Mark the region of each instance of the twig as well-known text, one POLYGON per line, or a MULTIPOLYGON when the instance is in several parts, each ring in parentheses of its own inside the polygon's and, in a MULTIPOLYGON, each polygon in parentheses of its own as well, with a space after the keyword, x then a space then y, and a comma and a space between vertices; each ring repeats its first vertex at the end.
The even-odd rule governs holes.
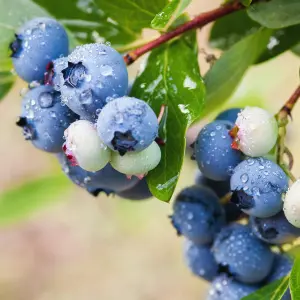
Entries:
POLYGON ((182 34, 188 31, 193 29, 202 27, 205 25, 222 17, 245 8, 239 1, 234 1, 234 2, 226 4, 218 8, 201 14, 197 16, 191 20, 179 26, 173 30, 168 32, 138 48, 130 52, 123 57, 127 65, 131 64, 144 54, 161 45, 182 34))

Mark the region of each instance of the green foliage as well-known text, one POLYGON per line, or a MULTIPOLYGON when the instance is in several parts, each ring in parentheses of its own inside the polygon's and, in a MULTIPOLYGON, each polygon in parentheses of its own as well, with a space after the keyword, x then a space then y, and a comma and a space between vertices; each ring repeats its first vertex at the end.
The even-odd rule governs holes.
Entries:
POLYGON ((166 144, 161 147, 162 153, 162 159, 158 167, 148 174, 147 179, 150 189, 154 196, 164 201, 169 201, 172 195, 177 183, 182 165, 186 145, 185 136, 187 128, 195 119, 199 118, 204 103, 205 89, 204 84, 201 78, 197 58, 197 46, 195 33, 184 34, 182 38, 163 45, 151 53, 147 61, 145 68, 135 81, 132 91, 132 95, 148 102, 157 114, 163 104, 167 105, 167 115, 164 128, 166 144))
POLYGON ((57 201, 69 190, 70 186, 66 177, 63 174, 46 177, 31 181, 6 191, 0 195, 0 225, 2 226, 23 220, 30 216, 39 209, 57 201))
POLYGON ((14 77, 11 72, 1 72, 0 70, 0 100, 6 95, 12 86, 14 82, 14 77))
POLYGON ((289 276, 286 276, 262 288, 248 296, 247 296, 241 299, 244 300, 267 300, 265 299, 272 300, 280 300, 286 291, 289 285, 289 276))
POLYGON ((114 46, 127 44, 139 38, 143 28, 150 27, 151 20, 154 18, 157 12, 163 9, 168 2, 167 0, 155 0, 151 1, 137 0, 133 1, 129 0, 93 0, 95 1, 81 0, 77 1, 71 0, 66 0, 62 1, 56 0, 32 0, 36 3, 45 8, 48 12, 59 20, 70 29, 77 39, 84 43, 95 41, 94 37, 98 37, 98 40, 108 41, 114 46))
POLYGON ((252 1, 253 0, 240 0, 240 4, 241 2, 244 6, 249 7, 251 5, 252 1))
POLYGON ((255 21, 268 28, 277 29, 286 27, 300 23, 300 0, 273 0, 271 1, 261 1, 252 5, 248 9, 248 15, 255 21))
POLYGON ((271 34, 271 30, 265 29, 261 29, 256 32, 246 37, 237 43, 222 55, 204 77, 207 91, 205 110, 203 114, 207 114, 213 111, 217 107, 225 102, 233 93, 242 79, 247 70, 258 58, 265 49, 271 34))
POLYGON ((152 28, 157 30, 166 31, 173 22, 178 17, 179 17, 186 7, 190 4, 191 0, 171 0, 162 11, 158 13, 152 21, 151 24, 152 28))
POLYGON ((297 300, 300 299, 300 258, 298 257, 294 262, 293 268, 290 275, 290 287, 291 295, 293 300, 297 300))

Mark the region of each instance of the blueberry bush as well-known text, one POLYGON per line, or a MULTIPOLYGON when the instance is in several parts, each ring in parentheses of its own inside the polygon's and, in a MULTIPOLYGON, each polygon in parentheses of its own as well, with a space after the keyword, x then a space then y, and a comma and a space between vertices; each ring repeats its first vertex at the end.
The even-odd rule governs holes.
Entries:
MULTIPOLYGON (((300 55, 300 0, 227 0, 214 9, 191 18, 185 11, 192 0, 103 0, 53 1, 45 0, 0 0, 0 99, 4 98, 19 76, 27 88, 21 92, 22 101, 17 122, 24 136, 33 146, 54 156, 68 179, 94 196, 102 192, 133 200, 141 200, 153 197, 168 203, 173 197, 171 222, 177 233, 184 237, 184 258, 192 273, 212 283, 208 298, 212 300, 299 299, 300 277, 300 262, 297 239, 300 235, 300 183, 292 173, 293 157, 284 142, 293 108, 300 96, 299 85, 287 101, 282 100, 282 107, 275 116, 261 107, 249 106, 222 111, 214 120, 203 127, 192 145, 192 156, 199 168, 195 183, 173 196, 185 156, 187 129, 196 122, 210 115, 227 101, 237 88, 248 69, 288 51, 300 55), (209 45, 222 53, 218 58, 199 47, 195 31, 211 22, 209 45), (129 83, 127 65, 140 64, 140 69, 133 82, 129 83), (198 53, 204 54, 210 69, 205 73, 199 68, 198 53), (143 34, 144 29, 152 29, 153 37, 147 40, 143 34)), ((68 184, 59 177, 46 177, 0 194, 0 224, 20 218, 48 202, 68 184)))

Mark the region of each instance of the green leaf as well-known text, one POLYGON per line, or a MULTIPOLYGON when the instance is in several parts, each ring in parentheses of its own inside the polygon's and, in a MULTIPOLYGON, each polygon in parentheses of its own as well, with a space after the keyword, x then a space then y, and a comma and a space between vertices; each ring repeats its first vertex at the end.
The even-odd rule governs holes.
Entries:
POLYGON ((12 86, 14 82, 14 78, 15 79, 11 72, 1 72, 0 70, 0 100, 8 93, 12 86))
POLYGON ((255 21, 261 24, 266 27, 275 29, 287 27, 293 25, 300 24, 300 0, 273 0, 271 1, 261 1, 250 6, 247 11, 249 16, 255 21))
POLYGON ((251 5, 252 1, 253 0, 240 0, 240 4, 241 2, 244 6, 249 7, 251 5))
POLYGON ((203 105, 205 94, 205 88, 200 74, 197 56, 197 45, 195 31, 182 36, 178 39, 163 45, 153 51, 148 58, 145 68, 135 81, 131 95, 147 101, 157 114, 163 104, 167 105, 167 115, 163 132, 165 133, 166 144, 161 147, 162 157, 160 164, 147 175, 147 181, 152 194, 159 199, 165 201, 169 201, 172 196, 178 180, 182 165, 184 156, 186 143, 185 136, 187 128, 195 119, 199 118, 203 105))
POLYGON ((275 57, 290 49, 294 46, 299 42, 299 39, 300 25, 297 25, 285 28, 274 31, 271 37, 267 46, 267 48, 262 54, 256 62, 256 63, 260 63, 275 57))
POLYGON ((261 26, 261 25, 254 21, 249 18, 245 10, 241 10, 233 14, 231 14, 217 20, 214 24, 211 30, 209 40, 210 44, 213 48, 217 48, 223 50, 227 50, 240 40, 248 35, 253 33, 257 31, 261 26))
POLYGON ((291 49, 293 53, 299 56, 300 56, 300 43, 299 43, 296 45, 291 49))
POLYGON ((300 298, 300 259, 298 256, 294 262, 294 263, 290 276, 290 289, 291 295, 293 300, 299 300, 300 298))
POLYGON ((57 201, 62 197, 64 192, 67 192, 71 185, 68 184, 68 179, 62 174, 54 176, 50 176, 31 181, 6 191, 0 194, 0 226, 4 226, 26 219, 39 209, 57 201))
POLYGON ((191 0, 170 0, 170 1, 162 11, 158 13, 152 21, 151 23, 151 27, 157 30, 166 31, 173 22, 178 17, 179 17, 186 7, 190 4, 191 0))
POLYGON ((205 80, 207 92, 205 107, 203 115, 210 113, 218 106, 226 101, 233 93, 242 79, 247 70, 258 58, 265 49, 270 37, 272 31, 267 29, 261 29, 256 32, 248 36, 236 44, 223 54, 205 75, 205 80))
POLYGON ((289 276, 286 276, 274 282, 245 297, 241 299, 243 300, 280 300, 288 288, 289 284, 289 276))
POLYGON ((101 40, 108 41, 113 45, 124 45, 134 41, 140 37, 142 29, 150 26, 151 21, 155 17, 156 13, 162 10, 168 2, 167 0, 154 0, 150 1, 138 0, 74 0, 32 0, 45 8, 48 12, 59 20, 71 30, 77 39, 85 43, 90 41, 101 40))

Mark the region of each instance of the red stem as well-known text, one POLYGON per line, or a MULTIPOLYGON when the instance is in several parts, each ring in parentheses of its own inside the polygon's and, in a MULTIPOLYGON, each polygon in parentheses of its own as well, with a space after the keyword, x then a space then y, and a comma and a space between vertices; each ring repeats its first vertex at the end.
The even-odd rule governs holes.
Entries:
POLYGON ((173 30, 164 34, 150 42, 130 52, 123 57, 127 65, 131 64, 141 56, 146 53, 166 42, 190 30, 201 27, 224 16, 245 8, 240 2, 234 2, 222 6, 218 8, 201 14, 197 16, 191 20, 179 26, 173 30))

